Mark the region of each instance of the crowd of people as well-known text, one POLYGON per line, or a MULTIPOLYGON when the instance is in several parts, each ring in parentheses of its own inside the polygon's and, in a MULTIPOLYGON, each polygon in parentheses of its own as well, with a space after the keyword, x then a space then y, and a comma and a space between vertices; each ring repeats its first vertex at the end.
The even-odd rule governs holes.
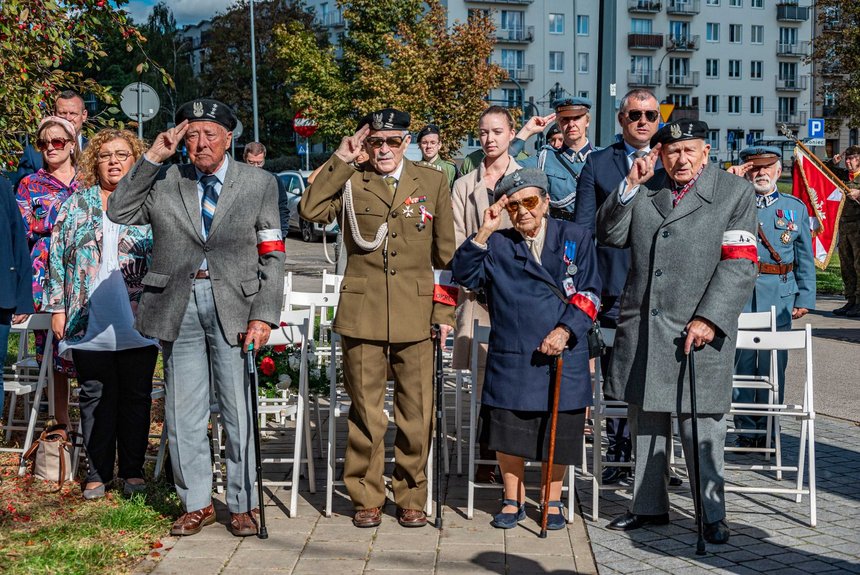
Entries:
MULTIPOLYGON (((621 531, 668 523, 670 471, 671 415, 676 412, 687 463, 700 459, 705 539, 715 544, 729 541, 723 490, 723 454, 730 401, 760 401, 753 391, 731 389, 732 373, 759 374, 769 369, 767 358, 734 350, 739 313, 778 308, 778 329, 787 329, 815 305, 815 272, 803 203, 776 190, 782 167, 780 150, 754 146, 741 153, 743 164, 724 171, 709 161, 708 125, 698 120, 660 123, 659 102, 648 90, 632 90, 619 101, 620 140, 602 149, 587 140, 593 102, 578 96, 553 101, 554 114, 531 117, 518 132, 508 109, 489 105, 475 127, 481 147, 459 167, 441 155, 441 128, 429 123, 416 132, 423 161, 403 157, 411 141, 411 115, 390 107, 367 114, 312 177, 298 209, 306 221, 340 224, 344 275, 333 329, 341 336, 345 387, 351 399, 344 476, 357 528, 380 526, 386 499, 384 443, 389 420, 384 410, 387 381, 394 376, 395 458, 391 486, 401 526, 426 526, 427 463, 433 424, 433 338, 454 335, 453 368, 470 368, 474 321, 491 328, 488 346, 479 347, 477 392, 481 404, 478 442, 484 463, 476 471, 477 482, 501 482, 505 494, 492 525, 507 530, 526 519, 524 462, 550 460, 550 426, 557 425, 552 469, 541 474, 550 530, 565 527, 561 490, 566 467, 579 461, 592 398, 589 335, 599 327, 617 329, 614 348, 601 358, 607 396, 628 402, 629 418, 608 421, 608 459, 636 467, 609 466, 601 480, 611 484, 634 477, 631 507, 608 526, 621 531), (450 268, 460 288, 455 307, 437 294, 432 270, 450 268), (691 412, 687 365, 694 350, 703 379, 696 414, 691 412), (550 368, 560 356, 562 368, 557 415, 552 408, 550 368), (528 140, 546 131, 546 143, 532 156, 524 152, 528 140), (698 425, 700 445, 693 445, 692 418, 698 425)), ((79 94, 62 92, 22 156, 14 188, 2 191, 3 223, 0 286, 0 344, 4 350, 10 326, 37 312, 52 314, 54 387, 57 425, 68 425, 68 379, 78 378, 81 428, 89 457, 82 497, 96 500, 118 476, 127 495, 146 489, 143 463, 149 426, 153 372, 159 350, 164 357, 165 416, 174 481, 184 512, 171 527, 173 535, 193 535, 215 520, 208 434, 210 380, 226 433, 228 529, 239 537, 258 531, 250 394, 242 366, 246 356, 265 345, 280 316, 289 212, 279 180, 262 169, 267 149, 257 142, 245 146, 244 164, 228 155, 237 118, 226 104, 202 97, 179 107, 173 127, 158 135, 149 147, 127 130, 105 129, 83 139, 86 108, 79 94), (183 142, 191 163, 169 163, 183 142)), ((738 446, 759 446, 766 434, 764 421, 738 417, 734 422, 738 446)), ((860 299, 848 274, 846 315, 856 316, 860 299)), ((860 164, 860 148, 846 151, 849 180, 860 164)), ((46 333, 36 333, 37 352, 44 360, 46 333)), ((787 357, 780 355, 780 398, 787 357)), ((847 240, 846 261, 860 250, 847 240)))

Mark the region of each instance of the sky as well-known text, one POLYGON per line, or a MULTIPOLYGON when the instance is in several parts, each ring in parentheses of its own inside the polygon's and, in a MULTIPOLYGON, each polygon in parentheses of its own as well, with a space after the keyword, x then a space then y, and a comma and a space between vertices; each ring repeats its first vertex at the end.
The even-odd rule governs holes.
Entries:
MULTIPOLYGON (((166 3, 171 7, 179 27, 189 24, 196 24, 203 20, 210 18, 218 12, 224 12, 235 0, 170 0, 166 3)), ((123 7, 132 17, 135 23, 141 24, 145 22, 152 8, 159 0, 131 0, 123 7)))

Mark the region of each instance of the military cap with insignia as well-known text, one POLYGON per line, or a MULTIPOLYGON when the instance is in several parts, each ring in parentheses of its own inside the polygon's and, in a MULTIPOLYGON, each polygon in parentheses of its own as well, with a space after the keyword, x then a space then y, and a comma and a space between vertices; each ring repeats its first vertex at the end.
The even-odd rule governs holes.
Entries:
POLYGON ((653 136, 650 142, 650 146, 653 147, 659 143, 664 145, 692 139, 706 139, 708 134, 709 129, 707 123, 703 121, 684 121, 671 122, 665 125, 653 136))
POLYGON ((175 123, 178 124, 186 120, 190 123, 198 121, 208 121, 216 123, 223 126, 229 131, 233 131, 237 125, 238 120, 230 107, 218 100, 201 98, 190 101, 180 106, 175 115, 175 123))
POLYGON ((551 105, 554 109, 557 117, 581 116, 589 111, 593 105, 590 99, 582 97, 569 97, 554 100, 551 105))
POLYGON ((781 149, 771 146, 752 146, 744 149, 739 152, 739 156, 742 162, 751 162, 755 166, 768 166, 773 164, 781 159, 781 149))
POLYGON ((549 186, 547 177, 543 171, 535 168, 522 168, 511 173, 503 177, 496 186, 494 193, 496 199, 506 195, 509 196, 525 188, 534 187, 538 188, 546 192, 549 186))
MULTIPOLYGON (((370 128, 375 131, 392 130, 408 130, 411 120, 409 113, 398 110, 394 108, 387 108, 369 113, 370 119, 370 128)), ((363 119, 359 126, 363 125, 364 119, 363 119)))
POLYGON ((552 137, 557 134, 561 133, 560 129, 557 123, 553 123, 549 128, 546 134, 546 138, 548 139, 552 137))
POLYGON ((421 139, 425 136, 431 134, 440 135, 440 130, 438 126, 434 124, 428 124, 417 133, 416 141, 420 143, 421 139))

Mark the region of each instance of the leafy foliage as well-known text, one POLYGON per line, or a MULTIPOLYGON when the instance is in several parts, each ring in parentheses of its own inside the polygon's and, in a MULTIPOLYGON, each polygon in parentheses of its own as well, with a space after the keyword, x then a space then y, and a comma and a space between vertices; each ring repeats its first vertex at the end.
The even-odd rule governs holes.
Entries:
POLYGON ((459 142, 475 128, 479 115, 486 105, 484 98, 504 77, 505 73, 498 65, 488 63, 494 44, 494 25, 488 13, 476 13, 464 23, 456 22, 449 29, 446 10, 439 0, 339 0, 348 29, 341 45, 342 55, 333 47, 321 46, 314 32, 296 22, 288 23, 276 30, 274 50, 293 89, 292 106, 297 109, 309 108, 319 124, 319 134, 336 140, 354 130, 359 118, 370 111, 392 105, 411 113, 415 130, 432 121, 442 129, 443 150, 459 148, 459 142))
MULTIPOLYGON (((832 93, 835 97, 834 116, 843 118, 852 126, 860 125, 860 4, 854 0, 819 0, 815 3, 821 32, 815 37, 811 59, 815 62, 823 80, 820 84, 819 98, 823 98, 826 93, 832 93)), ((828 131, 835 126, 827 125, 828 131)))

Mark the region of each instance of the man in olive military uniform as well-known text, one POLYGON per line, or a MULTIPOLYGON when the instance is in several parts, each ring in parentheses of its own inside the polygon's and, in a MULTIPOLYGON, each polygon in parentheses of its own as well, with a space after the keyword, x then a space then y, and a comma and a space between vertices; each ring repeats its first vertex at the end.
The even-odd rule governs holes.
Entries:
POLYGON ((596 217, 596 206, 594 196, 578 198, 577 193, 577 186, 580 174, 590 153, 596 149, 592 146, 587 137, 592 102, 588 98, 575 97, 556 100, 552 103, 555 113, 542 117, 533 115, 518 133, 510 147, 510 155, 515 156, 521 152, 527 140, 534 135, 543 131, 555 119, 564 139, 562 147, 557 150, 549 144, 543 146, 538 155, 518 162, 523 167, 538 168, 545 172, 549 180, 550 215, 558 219, 573 221, 575 212, 579 221, 594 221, 596 217))
POLYGON ((851 317, 860 317, 860 261, 860 146, 855 145, 845 149, 845 168, 838 167, 841 157, 839 153, 825 164, 850 188, 844 202, 839 222, 839 252, 841 271, 847 303, 832 311, 836 315, 851 317))
POLYGON ((348 439, 345 457, 344 481, 356 510, 353 521, 357 527, 378 527, 386 497, 384 481, 384 438, 389 420, 383 411, 388 368, 394 373, 394 413, 397 429, 394 446, 395 466, 391 481, 400 524, 408 528, 426 525, 427 476, 426 471, 433 416, 433 348, 430 325, 440 323, 443 342, 454 324, 454 307, 434 301, 434 269, 447 268, 455 250, 452 205, 447 179, 441 171, 403 158, 409 143, 409 114, 390 108, 370 114, 369 123, 344 139, 301 199, 300 212, 305 219, 326 224, 339 217, 348 261, 340 291, 340 300, 333 327, 342 337, 345 388, 352 401, 348 419, 348 439), (357 171, 350 164, 365 149, 370 163, 357 171))
POLYGON ((441 148, 440 133, 439 127, 433 124, 428 124, 417 133, 417 142, 422 154, 423 161, 427 163, 438 167, 446 176, 449 183, 449 189, 453 189, 453 183, 460 175, 454 162, 442 158, 439 153, 441 148))
MULTIPOLYGON (((744 312, 769 312, 772 305, 777 307, 777 330, 791 330, 792 319, 799 319, 815 307, 816 287, 816 273, 806 209, 802 201, 793 196, 778 193, 776 183, 782 171, 780 148, 758 146, 744 149, 739 153, 743 164, 729 168, 729 172, 742 176, 752 183, 755 190, 758 220, 758 275, 752 296, 744 308, 744 312)), ((737 415, 733 418, 737 430, 758 430, 758 434, 738 432, 737 447, 763 447, 766 443, 766 418, 737 415)), ((751 350, 737 350, 735 358, 735 374, 765 376, 770 372, 770 353, 751 350)), ((734 403, 767 403, 767 389, 734 388, 732 394, 734 403)), ((785 373, 788 357, 788 351, 778 351, 778 402, 783 402, 785 373)))

